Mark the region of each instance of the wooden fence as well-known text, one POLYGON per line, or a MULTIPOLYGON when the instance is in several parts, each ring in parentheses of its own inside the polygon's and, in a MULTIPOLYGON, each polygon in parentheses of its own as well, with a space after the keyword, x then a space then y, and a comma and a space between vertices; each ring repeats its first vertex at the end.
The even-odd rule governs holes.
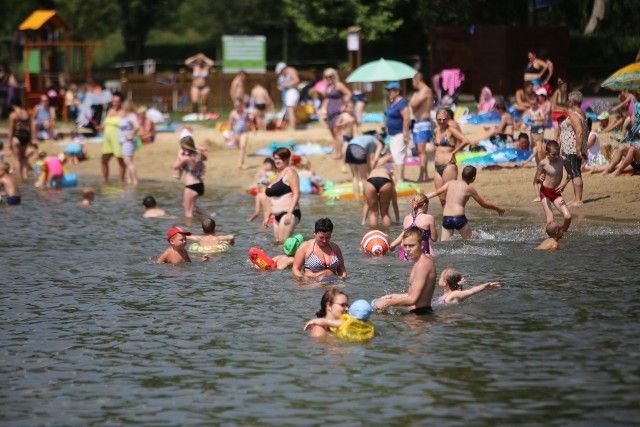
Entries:
MULTIPOLYGON (((123 70, 120 74, 93 74, 93 80, 109 90, 121 92, 125 98, 131 99, 137 104, 142 105, 153 106, 163 112, 189 112, 191 108, 189 94, 193 76, 188 72, 148 74, 150 75, 128 73, 123 70)), ((208 99, 208 111, 214 112, 218 110, 232 108, 232 102, 229 93, 231 82, 236 75, 213 72, 208 78, 208 84, 210 88, 208 99)), ((248 93, 255 84, 260 84, 265 87, 272 97, 277 109, 282 104, 280 93, 277 88, 277 76, 273 71, 262 74, 247 74, 245 85, 248 93)), ((300 80, 312 84, 321 79, 323 70, 299 70, 300 80)), ((382 87, 383 83, 373 83, 370 91, 366 93, 369 100, 375 102, 381 101, 384 95, 382 87)), ((350 73, 346 71, 339 71, 342 82, 350 73)), ((72 81, 81 84, 80 76, 72 76, 72 81)), ((353 91, 353 85, 348 85, 353 91)))

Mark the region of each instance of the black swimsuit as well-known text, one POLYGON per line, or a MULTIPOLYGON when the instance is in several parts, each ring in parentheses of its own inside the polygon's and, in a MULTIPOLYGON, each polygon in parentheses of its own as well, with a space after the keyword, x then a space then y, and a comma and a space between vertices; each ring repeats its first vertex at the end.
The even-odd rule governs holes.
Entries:
POLYGON ((389 179, 385 177, 372 177, 367 179, 367 183, 368 181, 375 189, 377 194, 378 193, 379 194, 381 189, 384 185, 388 183, 392 183, 393 182, 389 179))
POLYGON ((438 141, 434 139, 434 145, 437 146, 449 147, 453 148, 455 147, 455 143, 454 145, 451 144, 447 135, 446 134, 439 140, 441 141, 438 141))
MULTIPOLYGON (((451 144, 448 137, 446 134, 438 141, 434 139, 434 146, 449 147, 454 148, 456 144, 452 145, 451 144)), ((445 164, 435 165, 435 170, 442 178, 442 175, 445 169, 450 165, 452 165, 451 163, 447 163, 445 164)))
POLYGON ((291 187, 283 182, 283 177, 281 179, 275 182, 269 187, 266 188, 265 193, 267 197, 280 197, 284 195, 292 192, 291 187))
MULTIPOLYGON (((284 174, 281 179, 275 182, 269 187, 266 188, 265 193, 266 197, 280 197, 292 192, 291 187, 283 182, 284 174)), ((274 215, 275 221, 279 223, 282 218, 287 212, 282 212, 274 215)), ((296 209, 291 213, 300 220, 301 218, 301 213, 300 209, 296 209)))
POLYGON ((31 140, 31 133, 29 129, 29 119, 16 119, 14 124, 14 128, 13 135, 15 137, 19 140, 20 145, 25 146, 29 144, 31 140))

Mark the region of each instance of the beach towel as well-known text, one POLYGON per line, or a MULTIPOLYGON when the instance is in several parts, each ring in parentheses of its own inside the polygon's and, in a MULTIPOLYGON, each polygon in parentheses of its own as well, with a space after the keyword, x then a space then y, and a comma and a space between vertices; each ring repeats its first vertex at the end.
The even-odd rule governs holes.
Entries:
POLYGON ((441 74, 442 76, 442 87, 448 92, 449 96, 453 96, 464 80, 464 76, 462 74, 460 69, 444 69, 441 74))
POLYGON ((364 115, 361 119, 361 123, 382 123, 384 122, 384 118, 382 114, 380 113, 369 113, 364 115))

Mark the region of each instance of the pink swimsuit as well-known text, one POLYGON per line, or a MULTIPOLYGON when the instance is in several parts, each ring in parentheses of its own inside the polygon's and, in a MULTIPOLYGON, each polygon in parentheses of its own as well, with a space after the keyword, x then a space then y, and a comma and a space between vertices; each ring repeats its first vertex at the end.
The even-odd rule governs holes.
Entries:
POLYGON ((49 174, 54 176, 58 176, 63 174, 63 167, 61 161, 56 157, 51 156, 46 159, 46 163, 48 168, 49 174))

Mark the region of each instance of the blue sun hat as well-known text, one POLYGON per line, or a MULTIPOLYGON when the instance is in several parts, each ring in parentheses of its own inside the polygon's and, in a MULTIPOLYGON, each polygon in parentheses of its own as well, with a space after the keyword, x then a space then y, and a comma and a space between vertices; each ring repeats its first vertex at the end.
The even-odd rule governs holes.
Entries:
POLYGON ((387 90, 395 89, 400 90, 401 88, 400 84, 397 82, 391 82, 384 87, 387 90))
POLYGON ((360 299, 356 301, 350 305, 349 311, 349 315, 359 320, 365 321, 368 320, 373 310, 370 304, 365 300, 360 299))

